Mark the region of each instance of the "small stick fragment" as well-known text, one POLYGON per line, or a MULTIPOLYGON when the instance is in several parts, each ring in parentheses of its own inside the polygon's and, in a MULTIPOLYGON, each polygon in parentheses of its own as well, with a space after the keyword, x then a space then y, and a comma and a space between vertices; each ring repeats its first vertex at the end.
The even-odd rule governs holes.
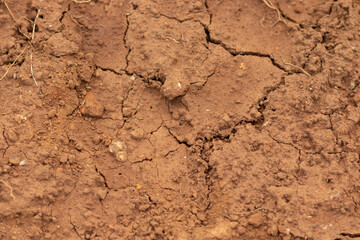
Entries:
POLYGON ((36 25, 36 21, 39 15, 40 11, 39 9, 33 23, 32 36, 31 40, 35 39, 34 38, 36 25))
POLYGON ((10 189, 10 195, 14 200, 15 198, 13 194, 13 190, 11 186, 4 181, 2 180, 0 180, 0 182, 1 182, 7 187, 10 189))
POLYGON ((19 33, 20 33, 29 40, 31 40, 31 38, 29 36, 22 32, 20 28, 18 28, 19 33))
POLYGON ((42 92, 35 78, 33 71, 33 64, 32 57, 32 53, 30 53, 30 57, 31 67, 30 65, 31 74, 35 84, 39 89, 40 94, 42 94, 42 92))
POLYGON ((81 27, 83 27, 88 28, 86 26, 80 23, 75 19, 77 18, 81 18, 82 16, 81 17, 77 17, 73 16, 71 12, 67 11, 67 12, 70 16, 70 17, 73 22, 81 27))
POLYGON ((2 0, 2 1, 7 9, 12 18, 15 23, 16 23, 16 20, 13 14, 5 0, 2 0))
POLYGON ((287 23, 285 19, 286 18, 283 18, 281 13, 279 9, 275 6, 274 5, 270 0, 263 0, 263 1, 267 7, 271 8, 272 9, 277 11, 278 19, 273 25, 274 27, 277 23, 282 22, 284 22, 285 25, 287 25, 287 23))
POLYGON ((27 48, 28 47, 25 47, 22 52, 18 55, 9 67, 5 73, 0 79, 0 81, 4 79, 13 65, 17 62, 18 58, 24 53, 27 48))
POLYGON ((175 43, 179 43, 180 42, 175 39, 170 37, 165 37, 165 39, 168 39, 174 41, 175 43))
POLYGON ((307 71, 302 68, 291 63, 289 63, 285 62, 282 56, 280 56, 281 59, 284 65, 288 65, 298 69, 302 71, 304 74, 310 77, 312 76, 307 72, 307 71))

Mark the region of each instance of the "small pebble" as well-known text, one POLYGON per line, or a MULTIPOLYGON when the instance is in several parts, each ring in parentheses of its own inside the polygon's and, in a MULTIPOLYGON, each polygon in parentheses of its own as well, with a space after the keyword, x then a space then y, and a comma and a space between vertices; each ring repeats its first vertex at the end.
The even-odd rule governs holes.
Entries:
POLYGON ((254 226, 257 227, 258 227, 263 224, 265 220, 262 214, 260 213, 256 213, 252 215, 251 215, 248 220, 249 224, 254 226))
POLYGON ((66 163, 68 160, 67 156, 61 156, 60 159, 60 163, 66 163))
POLYGON ((120 140, 113 140, 109 146, 109 151, 118 159, 116 160, 122 161, 126 160, 127 155, 126 150, 126 146, 124 142, 120 140))
POLYGON ((106 189, 101 189, 97 191, 97 197, 100 199, 104 200, 107 194, 108 193, 106 189))
POLYGON ((134 129, 131 133, 131 135, 134 139, 139 140, 143 138, 144 136, 144 131, 140 128, 136 128, 138 129, 134 129))
POLYGON ((23 161, 20 161, 19 166, 23 166, 26 165, 26 161, 25 160, 21 160, 23 161))
POLYGON ((286 179, 287 175, 287 174, 283 172, 280 172, 276 174, 278 179, 281 180, 282 180, 286 179))
POLYGON ((44 150, 42 151, 38 154, 41 154, 39 155, 45 158, 48 158, 50 154, 49 153, 48 151, 44 150))
POLYGON ((10 129, 6 131, 6 135, 9 141, 10 140, 12 142, 16 142, 18 139, 18 137, 15 131, 16 130, 10 129))
POLYGON ((48 118, 50 119, 55 117, 56 115, 56 110, 55 109, 51 109, 48 113, 48 118))
POLYGON ((74 164, 76 159, 75 155, 72 154, 68 156, 68 159, 70 164, 74 164))
POLYGON ((80 151, 84 149, 84 147, 82 143, 80 142, 79 142, 75 145, 75 149, 80 151))
POLYGON ((27 119, 23 117, 25 116, 19 114, 15 116, 15 121, 19 124, 21 124, 23 120, 25 120, 27 119))
POLYGON ((240 225, 238 225, 237 230, 237 232, 241 235, 246 233, 247 229, 244 227, 240 225))
POLYGON ((202 5, 201 1, 196 1, 193 6, 195 10, 200 10, 202 7, 202 5))
POLYGON ((19 164, 21 161, 20 156, 16 154, 12 154, 14 155, 11 155, 9 159, 9 163, 13 165, 19 165, 19 164))
POLYGON ((230 225, 232 229, 234 229, 238 227, 239 223, 237 222, 233 222, 235 221, 231 222, 230 221, 230 225))
POLYGON ((88 93, 87 93, 84 99, 84 107, 83 105, 80 109, 81 113, 85 116, 97 118, 101 118, 104 112, 104 108, 101 102, 99 101, 100 99, 94 94, 90 92, 88 93))
POLYGON ((278 234, 278 226, 276 224, 272 224, 268 227, 267 232, 270 236, 277 236, 278 234))

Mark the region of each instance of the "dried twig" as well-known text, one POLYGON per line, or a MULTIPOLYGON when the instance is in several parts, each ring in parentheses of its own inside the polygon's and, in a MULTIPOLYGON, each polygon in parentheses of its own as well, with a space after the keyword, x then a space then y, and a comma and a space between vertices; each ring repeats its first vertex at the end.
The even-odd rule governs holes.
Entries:
POLYGON ((22 32, 20 27, 19 26, 18 30, 20 34, 21 34, 29 40, 31 40, 31 38, 29 36, 22 32))
POLYGON ((33 22, 32 36, 31 40, 35 39, 34 38, 36 25, 36 21, 39 15, 40 11, 39 9, 37 13, 37 14, 33 22))
MULTIPOLYGON (((35 78, 34 73, 33 66, 32 51, 30 54, 30 68, 32 77, 35 84, 38 87, 40 94, 42 94, 42 92, 35 78)), ((36 21, 40 13, 40 9, 39 11, 38 9, 37 14, 33 22, 32 36, 30 42, 34 39, 36 26, 36 21)))
POLYGON ((280 56, 281 59, 284 65, 288 65, 298 69, 300 70, 305 74, 310 77, 312 76, 307 72, 307 71, 302 68, 291 63, 289 63, 285 62, 282 56, 280 56))
POLYGON ((13 14, 5 0, 2 0, 2 1, 7 9, 12 18, 15 23, 16 23, 16 20, 13 14))
POLYGON ((11 186, 4 181, 2 180, 0 180, 0 182, 1 182, 7 187, 10 189, 10 195, 14 200, 15 198, 13 194, 13 190, 11 186))
POLYGON ((277 11, 278 19, 273 25, 274 27, 277 23, 282 22, 286 25, 287 25, 287 23, 285 19, 286 18, 283 18, 281 13, 279 9, 280 8, 278 8, 269 0, 263 0, 263 1, 267 7, 271 8, 272 9, 277 11))
POLYGON ((79 26, 83 28, 89 28, 75 19, 82 18, 86 18, 87 20, 87 18, 83 16, 78 16, 80 17, 73 16, 73 14, 69 11, 66 12, 69 14, 72 21, 79 26))
POLYGON ((0 79, 0 81, 4 79, 13 65, 17 62, 18 58, 24 53, 27 48, 28 47, 25 47, 22 52, 18 55, 9 67, 5 73, 0 79))

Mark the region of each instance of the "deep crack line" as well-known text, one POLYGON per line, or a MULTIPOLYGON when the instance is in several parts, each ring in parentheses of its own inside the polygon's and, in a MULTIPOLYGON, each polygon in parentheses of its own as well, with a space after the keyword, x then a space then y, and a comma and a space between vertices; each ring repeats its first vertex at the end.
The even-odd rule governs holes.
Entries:
POLYGON ((69 212, 69 221, 72 226, 74 231, 79 238, 82 239, 81 236, 77 230, 75 225, 72 221, 71 219, 71 215, 69 212))
POLYGON ((107 189, 108 190, 109 190, 109 186, 108 186, 106 178, 104 174, 98 170, 98 169, 95 165, 95 171, 103 178, 104 184, 107 189))
POLYGON ((5 134, 5 127, 3 124, 3 129, 2 133, 4 140, 7 145, 5 149, 0 149, 3 150, 4 150, 3 157, 4 157, 6 153, 10 146, 10 144, 9 144, 5 134))
POLYGON ((341 236, 346 236, 352 238, 360 238, 360 233, 340 233, 341 236))
POLYGON ((129 31, 130 25, 129 18, 130 14, 127 13, 126 16, 126 28, 124 32, 123 41, 125 48, 129 49, 128 50, 128 51, 125 57, 126 65, 125 69, 123 70, 127 73, 128 73, 127 69, 129 64, 129 62, 128 58, 131 52, 131 49, 129 45, 128 47, 127 39, 126 39, 128 31, 129 31))
POLYGON ((275 61, 275 60, 270 54, 257 52, 249 51, 240 51, 234 48, 227 46, 223 41, 216 39, 212 38, 209 30, 209 26, 203 25, 202 23, 206 37, 207 42, 210 43, 221 46, 224 49, 228 52, 233 56, 239 56, 237 55, 244 56, 255 56, 259 57, 268 58, 274 66, 281 70, 289 75, 295 74, 299 74, 301 72, 291 72, 281 65, 275 61))
POLYGON ((297 74, 297 72, 291 72, 275 61, 275 59, 268 54, 261 53, 257 52, 247 51, 239 51, 233 48, 228 46, 223 42, 220 40, 215 39, 211 38, 210 31, 209 33, 208 27, 205 27, 204 30, 207 36, 208 43, 209 42, 220 46, 228 52, 233 56, 239 56, 237 55, 244 56, 255 56, 259 57, 268 58, 274 66, 286 73, 290 75, 293 74, 297 74))

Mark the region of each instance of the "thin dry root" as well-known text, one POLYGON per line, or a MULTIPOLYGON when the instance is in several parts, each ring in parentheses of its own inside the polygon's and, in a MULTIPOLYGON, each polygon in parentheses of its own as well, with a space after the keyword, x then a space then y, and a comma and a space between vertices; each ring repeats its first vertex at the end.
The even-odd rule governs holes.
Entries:
MULTIPOLYGON (((80 23, 78 23, 80 22, 76 20, 76 18, 80 18, 84 16, 77 17, 73 16, 71 12, 67 11, 67 12, 69 15, 72 21, 79 26, 84 28, 88 28, 86 26, 80 23)), ((86 18, 85 16, 84 18, 86 18)))
POLYGON ((269 0, 263 0, 263 1, 267 7, 272 8, 270 9, 276 10, 278 16, 278 20, 273 24, 274 27, 277 23, 282 22, 286 25, 287 25, 287 23, 285 19, 286 18, 283 18, 281 13, 279 9, 269 0))
POLYGON ((4 181, 2 180, 0 180, 0 182, 1 182, 7 187, 10 189, 10 195, 14 200, 15 198, 13 194, 13 190, 11 186, 4 181))
POLYGON ((284 65, 288 65, 292 67, 296 68, 300 70, 306 75, 310 77, 312 76, 307 72, 307 71, 302 68, 291 63, 289 63, 285 62, 282 56, 280 56, 281 59, 284 65))
POLYGON ((6 71, 4 75, 0 78, 0 81, 4 79, 7 75, 9 71, 12 67, 17 61, 20 56, 24 53, 27 48, 26 46, 23 50, 16 58, 9 67, 6 71))
POLYGON ((15 23, 16 23, 16 20, 13 14, 5 0, 2 0, 2 1, 7 9, 12 18, 15 23))

